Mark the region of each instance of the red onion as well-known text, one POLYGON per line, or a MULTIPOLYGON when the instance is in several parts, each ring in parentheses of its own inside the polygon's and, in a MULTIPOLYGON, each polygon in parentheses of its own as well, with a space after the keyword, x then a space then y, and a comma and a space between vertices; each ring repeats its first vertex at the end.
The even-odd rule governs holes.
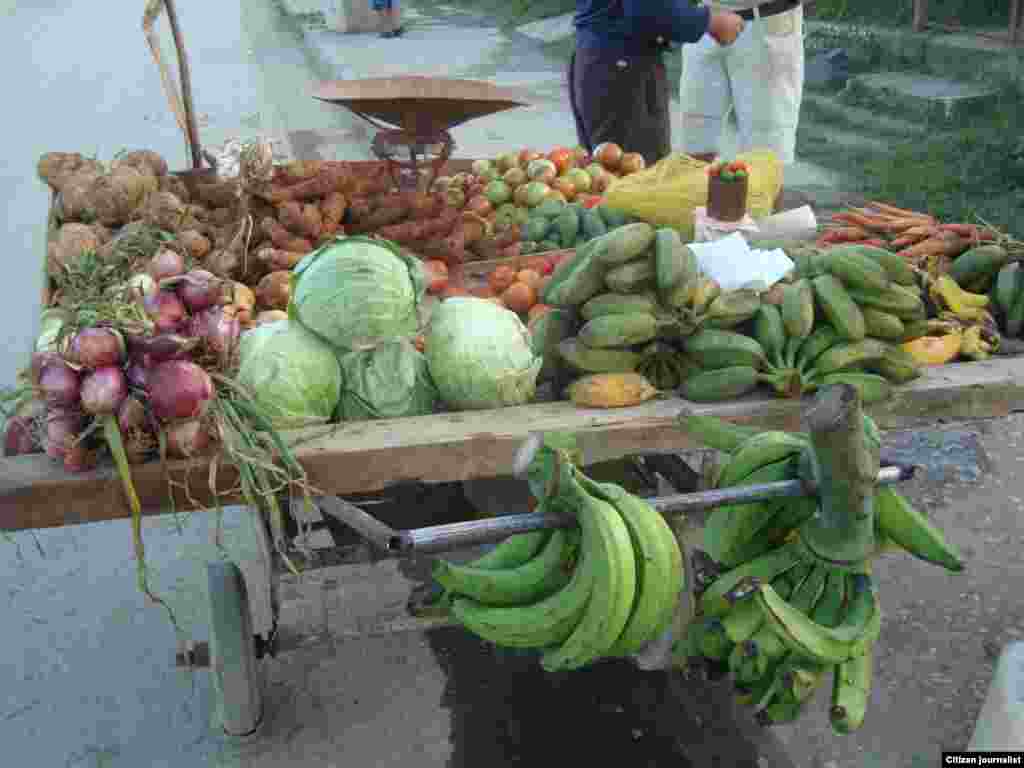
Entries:
POLYGON ((175 458, 189 458, 198 454, 208 448, 212 440, 209 430, 200 420, 189 420, 169 425, 166 430, 168 456, 175 458))
POLYGON ((168 291, 159 291, 143 298, 143 306, 146 313, 153 321, 159 333, 170 333, 176 331, 186 321, 186 308, 175 292, 168 291))
POLYGON ((127 459, 130 464, 135 465, 145 463, 160 445, 152 433, 143 429, 132 429, 122 433, 122 439, 127 459))
POLYGON ((207 309, 192 317, 190 327, 191 334, 196 337, 205 339, 211 349, 218 354, 224 355, 233 349, 238 340, 240 333, 240 324, 233 308, 220 306, 215 306, 207 309))
POLYGON ((33 385, 39 386, 42 371, 47 364, 57 362, 63 364, 63 360, 61 356, 54 352, 47 352, 37 352, 32 355, 30 367, 30 374, 33 385))
POLYGON ((184 258, 178 253, 170 249, 162 248, 154 255, 149 265, 149 274, 158 282, 164 279, 181 275, 185 272, 185 265, 184 258))
POLYGON ((97 369, 88 374, 82 382, 80 396, 83 409, 88 413, 95 415, 115 414, 128 394, 128 385, 124 374, 119 366, 106 366, 97 369))
POLYGON ((193 269, 182 277, 180 282, 177 286, 177 292, 190 312, 199 312, 213 306, 229 304, 233 301, 233 283, 217 277, 208 271, 200 269, 193 269))
POLYGON ((58 409, 48 412, 46 419, 46 428, 45 451, 51 458, 59 460, 63 459, 68 449, 74 442, 83 423, 83 418, 80 412, 67 409, 58 409))
POLYGON ((96 467, 98 463, 98 453, 90 449, 82 442, 78 442, 68 446, 63 458, 64 466, 66 471, 75 473, 87 471, 96 467))
MULTIPOLYGON (((198 345, 199 340, 175 333, 168 333, 146 338, 139 343, 138 348, 150 363, 160 363, 168 360, 183 359, 188 359, 191 353, 198 345)), ((183 325, 182 330, 190 330, 190 325, 183 325)))
POLYGON ((186 361, 174 360, 161 363, 151 370, 148 377, 151 408, 155 416, 162 421, 167 422, 195 419, 202 415, 214 393, 213 383, 206 371, 196 364, 186 361))
POLYGON ((131 396, 127 396, 122 402, 118 410, 118 423, 123 434, 133 429, 144 429, 147 425, 147 416, 144 404, 137 397, 131 396))
POLYGON ((38 444, 34 434, 34 426, 32 420, 23 416, 13 416, 8 420, 4 436, 3 447, 3 456, 8 457, 41 452, 42 448, 38 444))
POLYGON ((126 347, 124 339, 119 332, 111 328, 99 327, 90 327, 79 331, 74 337, 70 345, 68 356, 69 361, 90 368, 119 365, 124 361, 126 354, 126 347))
POLYGON ((79 400, 81 382, 79 373, 61 360, 55 360, 44 365, 40 374, 38 387, 42 394, 43 399, 50 405, 66 407, 76 405, 79 400))
POLYGON ((133 360, 126 369, 126 377, 128 384, 132 387, 137 389, 146 390, 148 385, 148 374, 151 366, 148 362, 133 360))

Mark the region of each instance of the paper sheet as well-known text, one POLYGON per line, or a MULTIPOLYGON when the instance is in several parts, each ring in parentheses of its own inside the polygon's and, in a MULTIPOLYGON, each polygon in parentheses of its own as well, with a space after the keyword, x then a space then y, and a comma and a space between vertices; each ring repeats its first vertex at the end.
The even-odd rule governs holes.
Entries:
POLYGON ((754 250, 750 248, 745 239, 740 233, 734 233, 726 237, 712 242, 688 244, 696 256, 702 272, 716 280, 723 290, 733 290, 753 281, 763 281, 768 287, 779 281, 794 265, 782 249, 764 250, 754 250))

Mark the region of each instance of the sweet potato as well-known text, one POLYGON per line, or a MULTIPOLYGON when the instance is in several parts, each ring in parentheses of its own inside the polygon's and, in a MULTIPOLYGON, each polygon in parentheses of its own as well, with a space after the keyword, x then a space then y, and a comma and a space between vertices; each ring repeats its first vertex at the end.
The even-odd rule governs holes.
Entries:
POLYGON ((404 195, 396 194, 379 196, 374 203, 372 212, 368 215, 358 219, 353 217, 349 230, 355 234, 375 232, 382 227, 401 222, 408 216, 409 209, 407 200, 404 195))
POLYGON ((326 165, 317 175, 288 186, 272 185, 263 194, 274 203, 289 201, 308 201, 325 197, 336 191, 342 191, 349 182, 349 171, 343 167, 336 165, 326 165))
POLYGON ((270 272, 261 280, 255 291, 258 306, 263 309, 271 309, 286 310, 290 299, 290 286, 291 272, 286 270, 270 272))
POLYGON ((256 251, 255 255, 255 259, 261 263, 268 272, 292 269, 306 254, 299 252, 286 251, 280 249, 263 247, 256 251))
POLYGON ((261 229, 268 236, 275 247, 287 251, 307 253, 313 249, 312 243, 308 240, 292 234, 277 221, 267 216, 261 223, 261 229))
POLYGON ((287 202, 279 203, 276 208, 277 218, 281 225, 291 233, 299 237, 304 237, 302 215, 302 204, 296 201, 289 201, 287 202))
POLYGON ((373 212, 374 206, 370 199, 365 197, 351 198, 347 211, 349 221, 354 224, 366 218, 373 212))
POLYGON ((320 204, 322 222, 321 235, 333 235, 339 228, 344 218, 348 203, 347 199, 344 193, 336 191, 327 196, 320 204))
POLYGON ((168 174, 168 164, 162 156, 151 150, 134 150, 125 153, 116 158, 111 165, 113 170, 123 166, 131 167, 143 173, 147 173, 152 176, 160 177, 168 174))
POLYGON ((196 260, 201 260, 208 255, 212 247, 209 239, 196 230, 186 230, 178 233, 177 239, 190 257, 196 260))
POLYGON ((414 220, 427 220, 436 218, 445 208, 445 201, 442 196, 423 193, 414 193, 407 196, 410 218, 414 220))
POLYGON ((324 169, 325 161, 321 160, 298 160, 274 167, 273 183, 282 186, 290 186, 317 176, 324 169))

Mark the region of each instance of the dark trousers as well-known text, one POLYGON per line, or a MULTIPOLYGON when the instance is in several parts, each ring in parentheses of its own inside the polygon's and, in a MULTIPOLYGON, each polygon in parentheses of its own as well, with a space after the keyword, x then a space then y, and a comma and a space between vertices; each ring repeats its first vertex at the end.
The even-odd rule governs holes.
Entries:
POLYGON ((569 63, 570 101, 575 119, 579 143, 591 151, 602 142, 615 142, 627 152, 639 152, 644 158, 650 166, 671 153, 671 132, 668 79, 660 53, 626 58, 591 48, 577 48, 569 63))

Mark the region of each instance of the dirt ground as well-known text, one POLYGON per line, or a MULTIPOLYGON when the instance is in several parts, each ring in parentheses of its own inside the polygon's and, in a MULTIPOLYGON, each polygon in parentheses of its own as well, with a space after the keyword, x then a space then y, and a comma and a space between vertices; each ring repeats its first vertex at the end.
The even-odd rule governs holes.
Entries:
MULTIPOLYGON (((321 765, 318 755, 340 764, 452 766, 551 764, 566 758, 621 761, 638 766, 849 768, 920 768, 937 764, 941 750, 963 748, 968 742, 1002 645, 1024 635, 1024 611, 1018 599, 1022 536, 1017 521, 1023 493, 1017 476, 1024 417, 885 434, 885 445, 900 461, 920 465, 918 476, 902 488, 962 550, 969 567, 956 575, 903 555, 888 555, 875 566, 886 621, 876 649, 876 673, 868 717, 861 731, 849 736, 834 735, 827 721, 828 682, 798 723, 765 730, 755 726, 745 711, 733 704, 727 684, 688 680, 678 673, 642 672, 626 661, 607 662, 582 671, 560 675, 543 674, 534 656, 498 650, 455 628, 402 631, 408 592, 429 578, 428 560, 391 561, 315 572, 305 585, 286 588, 286 621, 299 630, 331 639, 269 661, 270 688, 267 730, 259 742, 225 756, 223 765, 270 766, 289 758, 297 765, 321 765)), ((402 527, 414 527, 438 516, 466 519, 463 502, 453 495, 436 506, 425 503, 403 514, 402 527)))

